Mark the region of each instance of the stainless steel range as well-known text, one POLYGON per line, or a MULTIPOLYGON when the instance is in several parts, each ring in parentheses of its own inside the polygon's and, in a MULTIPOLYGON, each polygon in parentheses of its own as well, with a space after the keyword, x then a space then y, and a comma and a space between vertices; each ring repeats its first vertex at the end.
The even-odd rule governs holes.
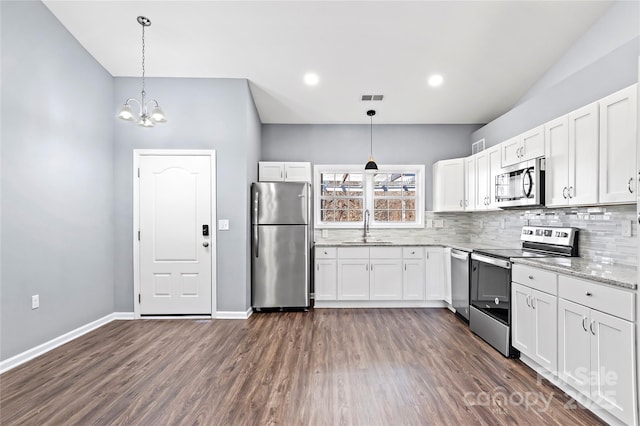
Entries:
POLYGON ((511 335, 510 331, 511 317, 511 259, 529 257, 573 257, 578 256, 578 228, 524 226, 521 233, 522 249, 483 249, 472 252, 470 303, 470 316, 469 321, 470 329, 507 357, 519 357, 519 352, 511 346, 511 335))

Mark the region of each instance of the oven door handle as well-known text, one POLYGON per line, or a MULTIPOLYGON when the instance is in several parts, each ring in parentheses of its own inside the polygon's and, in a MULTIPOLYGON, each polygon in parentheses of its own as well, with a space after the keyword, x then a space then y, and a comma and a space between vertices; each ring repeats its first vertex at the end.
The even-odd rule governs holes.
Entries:
POLYGON ((475 253, 472 253, 471 256, 472 260, 475 260, 486 263, 506 269, 511 269, 511 262, 504 260, 491 257, 475 253))

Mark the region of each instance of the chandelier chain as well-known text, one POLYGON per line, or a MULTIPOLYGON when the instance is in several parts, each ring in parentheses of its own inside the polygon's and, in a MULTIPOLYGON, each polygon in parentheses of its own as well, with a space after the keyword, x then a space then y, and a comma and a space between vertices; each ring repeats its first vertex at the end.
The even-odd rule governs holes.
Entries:
POLYGON ((142 27, 142 91, 144 94, 145 90, 145 25, 141 25, 142 27))

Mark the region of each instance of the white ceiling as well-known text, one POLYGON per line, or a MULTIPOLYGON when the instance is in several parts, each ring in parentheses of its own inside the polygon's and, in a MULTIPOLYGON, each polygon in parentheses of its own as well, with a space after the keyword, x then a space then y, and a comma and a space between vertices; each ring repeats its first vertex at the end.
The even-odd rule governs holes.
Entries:
MULTIPOLYGON (((372 108, 378 111, 373 123, 485 123, 508 111, 562 54, 604 13, 611 1, 236 1, 68 1, 46 0, 45 4, 91 54, 114 76, 139 76, 141 72, 141 26, 135 21, 138 15, 148 16, 153 24, 146 31, 146 76, 172 77, 248 78, 262 123, 369 123, 365 111, 372 108), (446 80, 440 88, 432 88, 425 82, 431 73, 441 73, 446 80), (320 77, 319 85, 312 87, 304 85, 303 74, 314 70, 320 77), (361 102, 361 94, 385 94, 383 102, 361 102)), ((162 105, 169 116, 172 106, 162 105)))

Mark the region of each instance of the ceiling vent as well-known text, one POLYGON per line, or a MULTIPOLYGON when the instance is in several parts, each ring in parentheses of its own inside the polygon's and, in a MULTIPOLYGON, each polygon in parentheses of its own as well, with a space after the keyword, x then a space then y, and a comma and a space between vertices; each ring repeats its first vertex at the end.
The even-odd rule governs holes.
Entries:
POLYGON ((362 101, 382 101, 384 97, 384 95, 362 95, 361 98, 362 101))

